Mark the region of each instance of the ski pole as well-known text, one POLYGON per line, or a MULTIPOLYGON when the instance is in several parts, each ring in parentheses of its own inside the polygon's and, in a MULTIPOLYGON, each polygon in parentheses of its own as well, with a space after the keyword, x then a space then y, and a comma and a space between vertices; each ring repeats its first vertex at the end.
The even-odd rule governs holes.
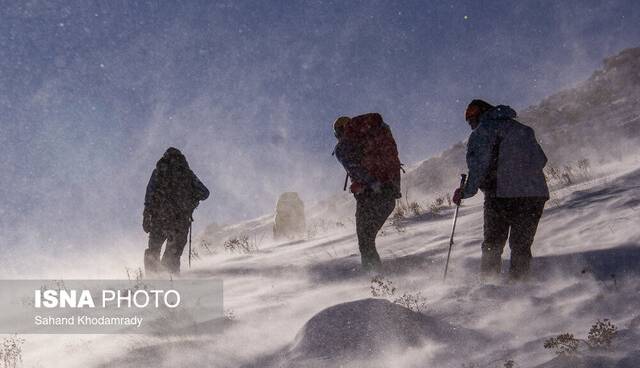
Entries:
POLYGON ((343 191, 346 191, 348 182, 349 174, 347 173, 345 177, 344 188, 343 186, 343 191))
MULTIPOLYGON (((457 203, 456 207, 453 221, 451 234, 449 243, 449 247, 446 262, 443 281, 446 281, 447 274, 449 262, 453 244, 454 244, 454 236, 457 220, 460 205, 457 203)), ((463 191, 466 180, 466 175, 461 173, 460 189, 463 191)))
POLYGON ((189 264, 189 268, 191 268, 192 248, 190 247, 192 247, 191 243, 192 243, 191 239, 192 229, 192 224, 193 220, 191 219, 190 223, 189 232, 189 256, 188 260, 189 264))

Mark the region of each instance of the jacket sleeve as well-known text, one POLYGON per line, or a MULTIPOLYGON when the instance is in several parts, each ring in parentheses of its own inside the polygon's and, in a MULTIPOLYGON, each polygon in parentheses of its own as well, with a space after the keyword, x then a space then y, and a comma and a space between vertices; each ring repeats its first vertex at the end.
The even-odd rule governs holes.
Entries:
POLYGON ((203 201, 207 199, 209 197, 210 193, 207 187, 200 181, 198 177, 194 174, 193 177, 193 185, 196 198, 199 201, 203 201))
POLYGON ((157 183, 157 173, 156 169, 154 169, 148 183, 146 190, 144 203, 145 207, 147 207, 151 204, 151 200, 154 193, 156 189, 157 183))
POLYGON ((545 153, 535 135, 535 133, 533 129, 529 127, 533 140, 535 144, 537 157, 539 158, 539 161, 541 165, 541 167, 543 170, 548 161, 548 159, 545 153))
POLYGON ((359 156, 356 151, 356 147, 343 141, 336 146, 335 153, 336 157, 345 169, 352 180, 352 181, 361 183, 370 186, 374 184, 376 180, 371 176, 368 173, 360 164, 359 156))
POLYGON ((495 130, 481 125, 472 132, 468 142, 466 159, 468 168, 468 177, 464 191, 464 198, 469 198, 475 195, 482 184, 488 176, 492 158, 491 156, 494 151, 494 146, 496 143, 496 134, 495 130))

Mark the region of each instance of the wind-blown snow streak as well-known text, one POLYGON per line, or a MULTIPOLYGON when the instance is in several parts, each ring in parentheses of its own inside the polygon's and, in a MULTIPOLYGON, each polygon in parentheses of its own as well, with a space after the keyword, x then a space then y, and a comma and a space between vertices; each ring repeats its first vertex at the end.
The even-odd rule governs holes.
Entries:
MULTIPOLYGON (((260 251, 244 255, 217 254, 205 257, 185 277, 223 278, 225 282, 225 307, 237 317, 228 321, 222 334, 214 332, 194 336, 176 334, 141 337, 132 336, 69 338, 29 337, 25 350, 25 363, 42 362, 44 358, 61 359, 66 367, 102 366, 107 367, 171 366, 210 367, 324 367, 341 365, 347 367, 457 367, 473 363, 480 367, 500 366, 511 358, 521 367, 566 367, 568 363, 543 348, 544 339, 567 331, 584 338, 596 319, 610 318, 621 330, 610 352, 586 352, 578 358, 587 368, 604 361, 624 367, 637 366, 640 337, 640 268, 640 231, 635 225, 640 214, 640 162, 636 159, 632 167, 621 173, 565 189, 557 201, 543 216, 534 246, 533 280, 526 284, 482 284, 477 279, 482 225, 480 203, 467 203, 462 209, 448 284, 441 282, 452 210, 411 220, 404 234, 387 229, 377 243, 388 271, 384 274, 402 292, 421 292, 427 304, 420 315, 384 301, 370 299, 371 276, 359 272, 356 242, 351 227, 319 235, 313 240, 263 244, 260 251)), ((249 232, 268 225, 270 217, 236 226, 236 230, 249 232)))

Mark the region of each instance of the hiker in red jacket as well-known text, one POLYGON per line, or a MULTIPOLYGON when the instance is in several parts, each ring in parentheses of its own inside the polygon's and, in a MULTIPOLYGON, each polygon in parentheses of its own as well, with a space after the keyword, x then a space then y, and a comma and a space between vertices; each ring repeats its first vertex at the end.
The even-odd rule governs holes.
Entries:
POLYGON ((343 166, 351 180, 350 189, 357 201, 356 218, 356 228, 363 269, 368 270, 379 270, 381 266, 381 261, 375 245, 375 237, 395 207, 396 199, 401 197, 400 186, 400 178, 401 164, 398 157, 397 147, 389 127, 378 113, 371 113, 352 118, 346 117, 339 117, 334 124, 334 133, 338 141, 334 151, 337 158, 343 166))

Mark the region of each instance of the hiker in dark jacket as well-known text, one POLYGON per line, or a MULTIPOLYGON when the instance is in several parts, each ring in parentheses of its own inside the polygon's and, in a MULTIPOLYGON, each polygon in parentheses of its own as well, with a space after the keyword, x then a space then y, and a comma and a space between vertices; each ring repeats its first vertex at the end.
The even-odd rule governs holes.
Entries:
POLYGON ((345 169, 352 182, 350 189, 357 201, 356 216, 356 228, 363 269, 368 270, 379 270, 381 266, 381 260, 375 245, 375 238, 389 216, 394 211, 396 199, 400 197, 400 172, 401 166, 398 156, 397 148, 388 125, 383 122, 380 114, 367 114, 352 118, 346 117, 339 117, 334 124, 334 133, 338 141, 334 152, 336 157, 345 169))
POLYGON ((147 186, 144 205, 143 224, 144 231, 149 234, 148 248, 145 252, 144 263, 147 274, 153 274, 161 271, 161 266, 168 272, 176 274, 180 272, 180 259, 187 241, 193 212, 200 202, 208 198, 210 192, 190 169, 185 157, 178 149, 170 147, 157 163, 147 186), (160 255, 162 246, 165 241, 167 242, 166 249, 160 262, 160 255))
POLYGON ((547 159, 535 136, 533 129, 515 120, 516 112, 508 106, 501 105, 495 107, 482 100, 473 100, 466 109, 465 118, 473 130, 469 138, 467 150, 468 180, 463 190, 457 189, 454 194, 454 202, 459 204, 461 199, 473 197, 480 188, 484 194, 484 241, 482 245, 481 272, 483 276, 494 276, 500 273, 502 252, 508 237, 511 250, 510 278, 519 279, 526 277, 529 271, 532 256, 531 248, 545 204, 549 197, 549 192, 543 172, 547 159))

